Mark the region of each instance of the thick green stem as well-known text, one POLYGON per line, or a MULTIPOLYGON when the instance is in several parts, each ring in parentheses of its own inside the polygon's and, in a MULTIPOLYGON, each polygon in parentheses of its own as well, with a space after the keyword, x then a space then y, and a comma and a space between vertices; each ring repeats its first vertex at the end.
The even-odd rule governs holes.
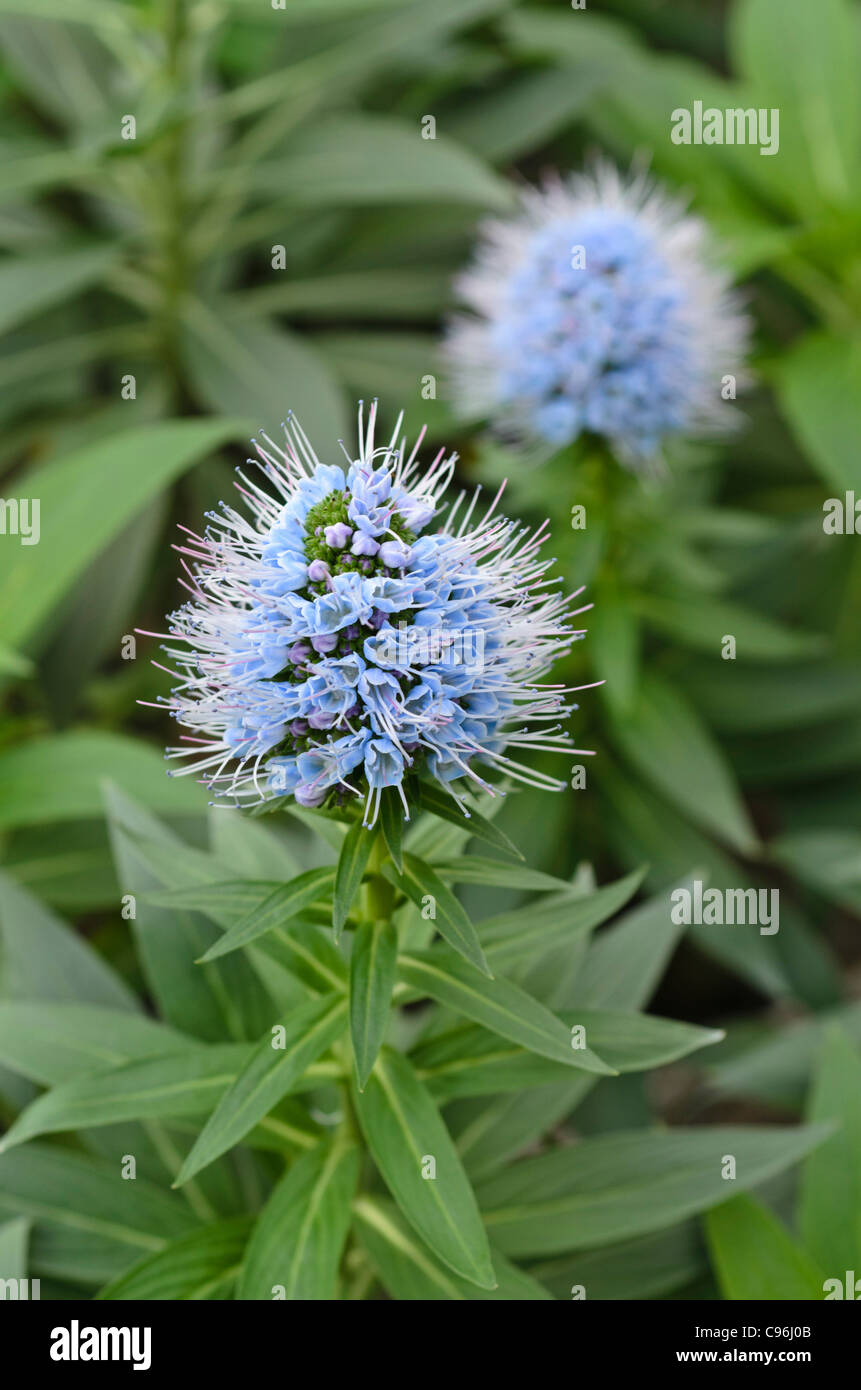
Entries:
POLYGON ((362 921, 388 920, 394 908, 395 900, 395 889, 382 875, 383 866, 389 861, 389 854, 382 834, 378 833, 368 862, 368 878, 363 886, 360 907, 362 921))

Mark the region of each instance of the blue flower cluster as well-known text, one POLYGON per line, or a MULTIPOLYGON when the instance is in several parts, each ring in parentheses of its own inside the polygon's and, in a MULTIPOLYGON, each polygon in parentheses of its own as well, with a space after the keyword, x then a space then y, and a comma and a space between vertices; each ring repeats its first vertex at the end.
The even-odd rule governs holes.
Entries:
POLYGON ((172 636, 182 636, 191 647, 170 652, 187 677, 170 702, 180 723, 211 735, 202 764, 208 784, 242 798, 266 799, 287 793, 306 808, 360 794, 374 817, 382 788, 400 787, 408 772, 422 769, 445 784, 466 776, 485 787, 472 763, 503 762, 506 721, 563 709, 559 693, 534 686, 529 676, 565 643, 564 601, 543 589, 533 597, 525 586, 543 570, 530 549, 518 565, 509 521, 489 515, 473 530, 426 532, 438 508, 434 487, 447 480, 451 462, 411 488, 402 451, 364 449, 346 472, 313 459, 305 465, 289 440, 281 461, 263 450, 264 472, 286 501, 256 489, 245 493, 257 515, 257 528, 227 507, 192 553, 206 563, 196 573, 194 600, 172 615, 172 636))
POLYGON ((466 414, 487 414, 506 432, 561 448, 586 431, 607 438, 625 461, 636 465, 656 455, 665 436, 726 428, 734 422, 722 396, 725 374, 740 378, 749 327, 724 272, 708 263, 706 228, 645 179, 623 180, 610 168, 600 168, 593 173, 524 193, 521 217, 486 224, 473 266, 458 280, 459 294, 473 312, 452 323, 447 340, 454 394, 466 414))
POLYGON ((683 289, 648 229, 615 210, 595 209, 578 219, 564 218, 536 232, 519 269, 504 288, 499 312, 493 326, 493 343, 500 360, 500 393, 524 406, 535 432, 554 445, 565 445, 585 430, 607 436, 615 434, 637 437, 646 453, 654 450, 663 434, 682 428, 686 403, 678 388, 687 364, 688 345, 683 289))

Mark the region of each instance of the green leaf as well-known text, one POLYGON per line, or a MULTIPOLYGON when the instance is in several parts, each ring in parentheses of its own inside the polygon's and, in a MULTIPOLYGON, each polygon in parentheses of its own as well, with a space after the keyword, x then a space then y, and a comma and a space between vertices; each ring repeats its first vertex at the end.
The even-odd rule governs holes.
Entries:
MULTIPOLYGON (((669 893, 662 892, 632 909, 591 941, 585 961, 573 984, 570 996, 558 1001, 568 1007, 633 1010, 646 1006, 658 984, 678 942, 684 933, 684 927, 673 922, 667 908, 669 893)), ((693 878, 674 886, 692 887, 693 878)))
POLYGON ((378 920, 363 923, 355 933, 350 964, 350 1027, 358 1088, 363 1090, 384 1038, 391 1011, 392 993, 396 976, 398 948, 397 930, 391 922, 378 920))
POLYGON ((458 1276, 439 1262, 404 1220, 394 1204, 381 1197, 363 1195, 354 1202, 355 1224, 358 1237, 376 1269, 380 1279, 394 1299, 413 1301, 547 1301, 551 1296, 535 1279, 512 1264, 498 1252, 491 1252, 498 1283, 493 1290, 483 1289, 458 1276))
MULTIPOLYGON (((310 921, 296 918, 290 920, 289 929, 276 928, 256 941, 250 949, 252 954, 257 951, 301 981, 308 989, 318 994, 346 988, 347 974, 343 959, 329 938, 310 921)), ((148 900, 162 905, 199 911, 225 930, 259 909, 270 895, 272 884, 244 883, 232 883, 177 889, 148 895, 148 900)), ((264 961, 264 973, 268 967, 264 961)))
POLYGON ((737 62, 753 86, 753 105, 780 109, 780 153, 768 161, 780 167, 788 186, 794 187, 794 201, 804 215, 811 216, 811 201, 850 203, 857 189, 861 72, 856 8, 845 0, 822 0, 813 8, 803 0, 741 0, 734 8, 730 33, 737 62))
POLYGON ((596 90, 601 84, 601 74, 584 71, 575 82, 569 70, 552 68, 513 71, 504 85, 474 99, 447 121, 447 128, 453 136, 485 158, 494 162, 508 161, 545 144, 548 138, 565 129, 595 96, 596 90))
POLYGON ((452 797, 429 783, 419 782, 417 789, 418 800, 422 809, 463 829, 468 829, 472 836, 517 859, 523 860, 523 856, 513 843, 489 820, 473 809, 462 811, 452 797))
POLYGON ((585 896, 572 890, 545 899, 536 907, 530 906, 483 920, 479 925, 480 937, 495 968, 507 969, 516 964, 535 960, 539 953, 561 944, 572 945, 614 914, 629 901, 643 880, 645 870, 640 869, 585 896))
POLYGON ((721 752, 694 711, 672 686, 653 675, 642 683, 637 706, 627 718, 613 722, 615 739, 633 766, 693 820, 743 854, 756 852, 758 841, 746 808, 721 752))
POLYGON ((728 669, 716 673, 714 661, 690 662, 684 673, 684 685, 712 727, 723 733, 757 733, 795 730, 853 713, 861 704, 861 664, 799 662, 792 665, 741 667, 731 662, 721 663, 728 669))
POLYGON ((714 658, 719 654, 725 635, 732 635, 736 641, 736 660, 786 661, 806 655, 814 655, 824 650, 825 639, 815 634, 794 631, 761 614, 725 600, 699 596, 682 599, 644 595, 637 604, 639 610, 651 625, 666 633, 684 646, 705 653, 714 658))
POLYGON ((612 709, 619 715, 625 716, 634 705, 640 665, 640 631, 632 596, 600 593, 595 609, 590 616, 589 634, 595 672, 607 683, 602 687, 602 693, 612 709))
MULTIPOLYGON (((263 905, 282 884, 276 881, 240 880, 216 881, 196 883, 185 886, 152 890, 145 895, 145 901, 157 906, 200 912, 226 930, 239 923, 253 912, 258 912, 263 905)), ((160 853, 161 847, 154 842, 148 844, 141 840, 136 840, 136 847, 140 849, 148 864, 159 875, 169 872, 174 852, 160 853)), ((189 853, 188 864, 195 867, 196 862, 189 853)))
POLYGON ((245 426, 233 420, 171 420, 135 428, 92 443, 67 456, 40 464, 20 476, 16 485, 19 495, 40 499, 40 546, 6 545, 0 548, 0 610, 4 642, 16 648, 29 639, 89 563, 137 515, 150 500, 201 459, 227 441, 245 435, 245 426), (38 558, 49 553, 50 565, 38 558))
POLYGON ((728 1183, 722 1175, 727 1154, 736 1159, 735 1191, 744 1191, 791 1166, 824 1140, 828 1132, 822 1126, 774 1129, 714 1126, 696 1130, 675 1129, 664 1132, 633 1131, 583 1139, 575 1147, 559 1149, 539 1158, 522 1160, 478 1187, 486 1227, 499 1247, 511 1256, 542 1255, 603 1245, 663 1228, 726 1200, 728 1183))
POLYGON ((398 971, 401 979, 420 995, 428 995, 476 1022, 534 1052, 567 1066, 606 1075, 616 1073, 589 1047, 573 1048, 571 1031, 553 1013, 514 984, 502 977, 487 979, 479 975, 450 951, 434 949, 423 953, 401 954, 398 963, 398 971))
POLYGON ((22 1217, 5 1223, 0 1228, 0 1281, 14 1279, 19 1280, 27 1277, 27 1253, 30 1230, 30 1222, 22 1217))
POLYGON ((710 1081, 722 1094, 750 1096, 790 1110, 800 1109, 808 1087, 809 1078, 824 1044, 828 1026, 835 1024, 857 1044, 861 1046, 861 1001, 835 1009, 825 1010, 810 1018, 783 1026, 779 1031, 767 1031, 764 1040, 758 1031, 750 1045, 740 1046, 726 1059, 709 1068, 710 1081))
POLYGON ((804 1244, 828 1276, 842 1276, 845 1270, 858 1268, 861 1261, 861 1057, 845 1033, 832 1025, 826 1031, 820 1062, 808 1102, 806 1117, 810 1122, 836 1122, 840 1126, 836 1133, 808 1158, 802 1170, 798 1227, 804 1244))
MULTIPOLYGON (((297 278, 281 277, 277 283, 245 291, 239 296, 239 303, 249 312, 286 314, 292 319, 300 317, 390 321, 397 318, 412 321, 439 318, 440 310, 453 299, 450 271, 433 267, 423 271, 411 265, 408 269, 373 268, 297 278)), ((395 792, 395 799, 400 807, 400 801, 395 792)))
POLYGON ((582 1285, 589 1301, 600 1300, 617 1301, 654 1299, 681 1289, 707 1273, 707 1263, 697 1221, 692 1219, 662 1231, 590 1251, 574 1252, 531 1265, 532 1273, 559 1299, 570 1300, 574 1285, 582 1285))
POLYGON ((405 1056, 383 1049, 364 1091, 354 1093, 357 1113, 373 1158, 404 1215, 443 1263, 474 1284, 489 1289, 496 1285, 488 1244, 474 1196, 446 1128, 427 1090, 420 1084, 405 1056), (435 1176, 424 1178, 429 1159, 433 1159, 435 1176))
POLYGON ((336 1141, 318 1144, 314 1150, 298 1159, 275 1189, 259 1217, 249 1241, 237 1292, 239 1300, 271 1299, 283 1287, 283 1298, 292 1301, 334 1300, 338 1269, 351 1219, 351 1204, 358 1180, 361 1155, 355 1146, 336 1141))
POLYGON ((201 960, 207 962, 250 944, 263 935, 276 929, 283 929, 286 924, 314 902, 327 895, 335 877, 332 869, 311 869, 287 883, 279 885, 259 907, 254 909, 228 929, 226 933, 212 945, 201 960))
POLYGON ((209 304, 196 299, 187 304, 184 356, 198 398, 214 412, 251 416, 252 428, 263 429, 277 441, 281 424, 292 409, 317 450, 334 448, 338 438, 347 436, 348 423, 341 391, 323 358, 309 341, 269 321, 253 319, 238 311, 230 300, 209 304))
POLYGON ((112 0, 0 0, 0 13, 24 15, 31 19, 36 18, 65 21, 69 23, 84 24, 107 31, 126 32, 131 21, 127 7, 112 0))
MULTIPOLYGON (((584 964, 575 977, 573 988, 563 981, 559 991, 547 1001, 556 1007, 622 1008, 628 1010, 643 1007, 651 996, 684 929, 670 920, 666 894, 662 894, 629 912, 590 943, 584 964)), ((498 1096, 457 1127, 457 1146, 472 1177, 484 1176, 501 1168, 512 1154, 517 1154, 569 1115, 595 1084, 595 1077, 581 1074, 531 1092, 498 1096)))
POLYGON ((31 661, 9 647, 0 644, 0 676, 8 676, 18 678, 27 678, 35 674, 35 667, 31 661))
POLYGON ((778 836, 770 845, 770 851, 778 862, 827 900, 833 901, 851 912, 861 912, 861 836, 856 829, 803 829, 778 836))
POLYGON ((196 1041, 155 1020, 134 1012, 77 1002, 11 1002, 4 1000, 0 1002, 0 1062, 41 1085, 57 1085, 85 1073, 140 1058, 178 1050, 182 1045, 197 1046, 196 1041))
POLYGON ((222 807, 210 810, 210 840, 212 856, 221 864, 251 880, 271 879, 272 886, 296 875, 300 870, 298 848, 293 840, 289 840, 271 830, 260 822, 242 814, 222 807))
POLYGON ((141 1005, 123 980, 83 938, 7 875, 0 873, 0 935, 4 972, 4 994, 19 999, 88 1003, 115 1010, 137 1011, 141 1005))
POLYGON ((824 1298, 823 1275, 809 1255, 792 1240, 778 1220, 760 1203, 745 1195, 740 1195, 708 1212, 704 1224, 711 1258, 724 1299, 731 1301, 820 1301, 824 1298))
POLYGON ((119 1178, 117 1163, 80 1157, 57 1147, 33 1143, 0 1156, 0 1219, 27 1216, 43 1226, 91 1235, 112 1246, 122 1246, 129 1255, 160 1250, 168 1240, 185 1234, 198 1223, 183 1200, 140 1178, 124 1182, 119 1178))
POLYGON ((350 828, 344 838, 339 856, 335 875, 332 922, 335 941, 339 938, 354 900, 359 890, 376 837, 374 832, 363 825, 361 821, 356 821, 350 828))
POLYGON ((229 1290, 239 1271, 252 1218, 243 1216, 226 1221, 214 1223, 166 1245, 164 1249, 136 1263, 127 1271, 100 1290, 96 1299, 107 1301, 197 1301, 229 1298, 229 1290))
POLYGON ((403 846, 404 824, 403 809, 394 788, 384 788, 380 804, 380 824, 387 850, 399 874, 403 871, 403 846))
POLYGON ((404 854, 403 873, 399 876, 395 868, 387 863, 383 868, 383 874, 396 887, 401 888, 418 908, 422 910, 429 895, 434 901, 434 925, 444 939, 460 954, 475 967, 489 976, 491 972, 485 958, 476 930, 460 903, 429 866, 411 854, 404 854))
POLYGON ((299 1082, 307 1068, 326 1050, 341 1032, 346 1021, 347 1001, 344 995, 329 995, 319 999, 312 999, 293 1009, 280 1024, 253 1049, 248 1061, 224 1095, 186 1158, 175 1185, 181 1185, 235 1144, 299 1082))
POLYGON ((72 1078, 37 1098, 17 1119, 0 1144, 0 1153, 39 1135, 136 1120, 165 1119, 180 1116, 197 1118, 208 1115, 242 1067, 250 1051, 246 1045, 224 1044, 186 1047, 179 1053, 143 1058, 72 1078))
MULTIPOLYGON (((0 263, 0 336, 13 327, 54 304, 69 298, 100 279, 104 271, 118 258, 119 248, 115 244, 71 250, 61 254, 18 257, 0 263)), ((26 495, 41 496, 37 493, 26 495)))
MULTIPOLYGON (((255 1039, 274 1016, 273 1004, 249 962, 242 956, 201 967, 194 963, 215 939, 216 929, 197 914, 158 910, 146 902, 144 896, 161 877, 159 869, 152 869, 142 847, 153 842, 160 844, 173 861, 189 859, 194 874, 199 861, 166 827, 112 784, 104 789, 109 828, 118 875, 125 895, 131 893, 136 906, 131 928, 147 982, 166 1020, 186 1032, 210 1041, 255 1039)), ((198 856, 206 864, 207 856, 198 856)))
POLYGON ((510 210, 514 198, 509 187, 479 160, 444 136, 425 140, 418 122, 405 123, 390 117, 352 112, 348 117, 334 116, 303 127, 283 156, 276 161, 260 163, 253 172, 252 185, 270 196, 274 186, 285 190, 291 206, 314 207, 365 206, 380 202, 388 205, 404 202, 460 202, 500 210, 510 210))
POLYGON ((433 863, 433 869, 441 878, 460 883, 469 883, 539 892, 556 891, 570 891, 570 885, 565 880, 519 865, 496 859, 467 855, 454 860, 438 860, 433 863))
MULTIPOLYGON (((411 1055, 421 1079, 428 1083, 437 1099, 471 1095, 494 1094, 565 1081, 564 1065, 516 1047, 501 1045, 497 1037, 481 1028, 457 1028, 433 1038, 411 1055)), ((586 1037, 605 1063, 619 1073, 639 1072, 661 1066, 721 1040, 724 1034, 718 1030, 701 1028, 649 1015, 613 1010, 581 1010, 565 1012, 565 1024, 584 1026, 586 1037)))
POLYGON ((786 350, 777 365, 775 377, 781 408, 804 450, 828 487, 839 491, 839 501, 845 502, 842 493, 846 490, 861 491, 861 466, 852 442, 861 430, 861 337, 850 340, 824 334, 808 334, 786 350))
POLYGON ((105 731, 77 730, 41 737, 0 752, 0 828, 99 818, 103 813, 102 782, 108 777, 151 809, 174 814, 198 812, 205 808, 206 796, 198 785, 186 779, 175 783, 166 778, 164 759, 153 748, 125 736, 105 731))

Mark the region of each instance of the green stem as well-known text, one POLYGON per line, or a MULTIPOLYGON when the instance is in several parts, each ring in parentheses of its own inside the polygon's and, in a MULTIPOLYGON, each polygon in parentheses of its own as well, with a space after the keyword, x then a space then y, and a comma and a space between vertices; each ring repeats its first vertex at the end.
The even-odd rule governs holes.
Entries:
POLYGON ((382 869, 390 859, 383 835, 378 832, 368 862, 368 877, 362 888, 360 906, 361 920, 369 922, 388 920, 394 908, 395 900, 395 889, 382 875, 382 869))
POLYGON ((188 213, 185 195, 185 177, 187 128, 185 114, 179 115, 184 103, 188 77, 187 64, 188 17, 185 0, 163 0, 163 21, 165 45, 165 78, 172 101, 176 109, 173 126, 164 139, 161 168, 162 195, 159 256, 160 268, 160 304, 157 312, 160 355, 167 378, 172 408, 178 408, 181 395, 182 372, 180 340, 182 304, 187 285, 186 224, 188 213))

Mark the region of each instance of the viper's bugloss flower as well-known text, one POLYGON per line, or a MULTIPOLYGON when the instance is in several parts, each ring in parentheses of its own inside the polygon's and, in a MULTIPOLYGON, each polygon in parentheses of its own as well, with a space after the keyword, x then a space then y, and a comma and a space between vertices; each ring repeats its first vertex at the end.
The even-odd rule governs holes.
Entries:
POLYGON ((454 319, 447 338, 452 392, 466 414, 490 417, 501 430, 525 442, 565 446, 586 431, 605 437, 625 463, 634 466, 655 455, 666 436, 720 431, 731 423, 733 413, 722 397, 722 379, 729 374, 741 382, 749 327, 727 275, 710 263, 706 226, 644 176, 623 180, 614 169, 602 166, 593 172, 524 192, 520 216, 486 223, 473 266, 456 283, 460 298, 473 313, 454 319))
POLYGON ((360 406, 358 456, 346 468, 320 461, 295 419, 286 422, 283 448, 264 435, 256 442, 258 479, 241 472, 238 486, 251 517, 222 502, 202 537, 189 532, 182 552, 192 599, 171 616, 169 656, 183 679, 166 703, 190 734, 168 755, 188 759, 217 796, 245 806, 288 794, 306 808, 361 797, 367 823, 375 821, 383 787, 397 787, 408 818, 404 781, 413 773, 436 779, 463 805, 461 786, 494 791, 488 772, 556 789, 565 785, 509 756, 523 749, 573 750, 557 721, 570 711, 565 688, 538 682, 541 675, 584 632, 570 628, 574 596, 564 598, 547 572, 553 561, 539 558, 546 526, 531 533, 497 513, 501 492, 480 515, 477 495, 441 504, 456 458, 441 451, 424 471, 416 459, 424 431, 409 455, 398 426, 387 445, 374 445, 376 402, 366 420, 360 406))

